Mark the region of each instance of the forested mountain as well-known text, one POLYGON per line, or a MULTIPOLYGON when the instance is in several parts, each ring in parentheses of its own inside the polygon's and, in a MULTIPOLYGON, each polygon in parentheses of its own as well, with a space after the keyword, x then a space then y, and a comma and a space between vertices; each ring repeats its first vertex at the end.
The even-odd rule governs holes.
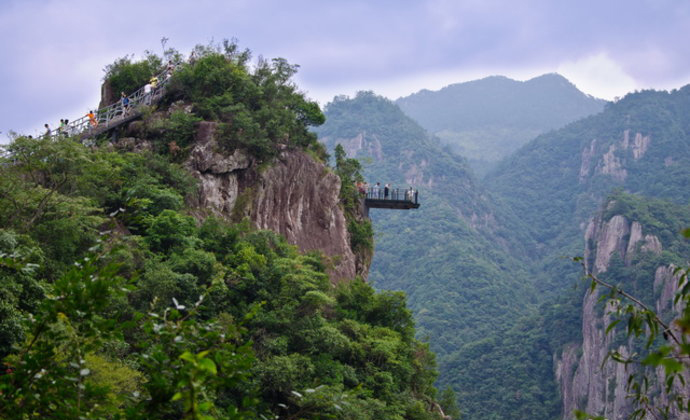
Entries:
MULTIPOLYGON (((324 121, 318 106, 301 95, 290 80, 296 68, 281 59, 249 65, 249 53, 226 41, 222 47, 197 47, 196 61, 180 65, 166 85, 164 98, 154 106, 141 105, 136 119, 117 119, 107 136, 85 139, 89 132, 38 138, 19 136, 2 150, 0 165, 0 414, 3 419, 211 419, 322 418, 440 420, 443 416, 433 384, 436 375, 434 357, 426 345, 416 340, 412 318, 402 293, 375 291, 356 275, 371 238, 367 220, 343 203, 351 199, 341 193, 340 169, 327 167, 323 148, 306 128, 324 121)), ((108 82, 129 93, 162 71, 160 58, 151 55, 145 62, 117 61, 106 75, 108 82)))
MULTIPOLYGON (((573 123, 562 129, 540 136, 503 161, 486 179, 485 185, 525 222, 534 241, 531 253, 536 259, 553 259, 560 255, 572 255, 572 251, 582 249, 581 243, 586 222, 594 213, 604 198, 616 187, 629 192, 684 203, 690 198, 690 172, 687 168, 690 161, 690 85, 672 92, 645 91, 628 95, 618 102, 610 104, 602 113, 573 123)), ((546 287, 559 287, 563 284, 555 277, 546 287)))
POLYGON ((628 418, 635 410, 651 407, 650 418, 690 419, 687 410, 679 410, 690 395, 687 373, 670 353, 682 360, 688 349, 671 349, 677 345, 675 338, 682 342, 683 309, 687 301, 687 293, 681 292, 685 282, 676 268, 687 267, 690 244, 680 233, 690 225, 690 206, 642 196, 617 192, 607 199, 587 226, 585 234, 584 265, 592 275, 609 285, 614 285, 615 290, 599 285, 585 294, 582 304, 581 341, 568 343, 558 352, 555 360, 556 376, 559 380, 565 417, 577 410, 610 418, 628 418), (640 311, 638 318, 650 315, 641 305, 651 308, 668 324, 651 323, 662 330, 655 338, 648 325, 640 326, 645 332, 635 331, 634 308, 640 311), (606 359, 614 351, 622 361, 630 358, 633 362, 626 365, 606 359), (634 296, 641 304, 634 304, 624 293, 634 296), (648 384, 637 389, 628 385, 648 384), (662 368, 673 363, 674 369, 662 368))
POLYGON ((326 123, 318 129, 319 137, 331 148, 337 143, 363 162, 366 179, 370 182, 392 183, 394 187, 419 187, 421 207, 417 210, 371 210, 376 246, 369 279, 379 289, 406 291, 417 323, 419 337, 428 339, 439 360, 440 384, 452 386, 458 392, 461 409, 466 419, 509 418, 522 415, 537 418, 554 418, 559 411, 556 387, 553 377, 547 334, 538 323, 535 291, 529 275, 524 246, 520 238, 528 235, 520 222, 495 204, 474 178, 465 160, 444 146, 408 117, 393 103, 370 92, 361 92, 354 98, 337 98, 326 107, 326 123), (527 328, 533 333, 523 334, 527 328))
MULTIPOLYGON (((688 118, 690 87, 668 93, 648 91, 628 95, 620 101, 607 105, 603 112, 538 137, 501 162, 479 185, 464 161, 406 117, 393 104, 370 93, 359 93, 356 98, 338 98, 326 107, 327 123, 319 129, 320 138, 331 146, 338 142, 363 162, 368 181, 419 186, 422 205, 419 210, 399 213, 387 210, 372 212, 376 235, 376 249, 370 278, 377 288, 406 290, 421 334, 427 334, 440 359, 440 384, 454 386, 466 418, 570 418, 574 408, 591 409, 596 413, 631 412, 620 385, 608 383, 596 368, 586 369, 603 361, 582 350, 583 329, 590 334, 594 316, 582 306, 586 285, 578 280, 583 272, 568 258, 592 251, 593 236, 585 237, 585 230, 606 199, 618 188, 636 196, 616 196, 630 222, 639 223, 644 234, 658 235, 659 243, 681 251, 670 258, 665 250, 658 265, 631 257, 615 269, 627 277, 641 266, 632 289, 649 298, 649 290, 639 284, 654 280, 654 270, 670 261, 681 262, 683 250, 674 244, 686 210, 668 210, 673 204, 688 204, 690 143, 688 118), (596 392, 598 384, 604 383, 604 398, 596 392), (663 198, 668 204, 652 199, 663 198), (584 360, 572 355, 583 354, 584 360)), ((603 356, 609 348, 588 345, 589 349, 603 356)))
MULTIPOLYGON (((572 290, 582 271, 562 257, 580 255, 601 247, 594 244, 616 241, 599 239, 588 230, 589 222, 612 191, 624 191, 639 198, 618 197, 617 212, 627 220, 627 234, 623 226, 617 234, 621 243, 627 243, 632 223, 638 223, 643 231, 653 233, 664 252, 658 262, 639 262, 634 255, 634 247, 627 251, 630 255, 626 260, 625 246, 618 252, 613 279, 617 284, 630 285, 631 276, 649 286, 655 277, 654 270, 671 261, 680 262, 688 256, 680 252, 670 259, 665 249, 678 241, 678 233, 687 217, 678 215, 687 210, 668 210, 674 205, 686 206, 690 195, 690 129, 690 85, 671 92, 645 91, 628 95, 620 101, 608 105, 603 112, 571 124, 559 130, 540 136, 500 163, 496 170, 486 177, 486 186, 528 226, 533 247, 530 253, 538 264, 535 276, 544 298, 543 323, 547 326, 566 325, 552 350, 570 368, 556 371, 562 379, 562 394, 564 409, 589 408, 597 412, 630 412, 630 408, 619 401, 612 407, 614 396, 626 393, 615 386, 608 391, 610 402, 606 402, 593 384, 606 382, 596 369, 583 374, 584 367, 600 364, 607 349, 604 341, 583 337, 583 331, 593 331, 588 325, 594 325, 592 310, 582 307, 583 290, 572 290), (583 314, 582 328, 563 321, 572 318, 575 307, 583 314), (572 352, 582 352, 584 348, 590 349, 576 362, 572 352), (579 380, 564 371, 575 372, 579 365, 579 380), (668 204, 653 199, 667 200, 668 204)), ((633 282, 633 290, 644 298, 654 301, 654 291, 633 282)), ((615 214, 607 210, 602 217, 607 221, 615 214)), ((601 329, 597 334, 606 335, 601 329)))
POLYGON ((468 159, 475 171, 481 175, 495 163, 538 135, 599 111, 603 109, 604 101, 585 95, 566 79, 557 74, 548 74, 523 82, 516 81, 502 76, 494 76, 474 81, 450 85, 438 91, 424 90, 396 101, 402 110, 421 125, 468 159))

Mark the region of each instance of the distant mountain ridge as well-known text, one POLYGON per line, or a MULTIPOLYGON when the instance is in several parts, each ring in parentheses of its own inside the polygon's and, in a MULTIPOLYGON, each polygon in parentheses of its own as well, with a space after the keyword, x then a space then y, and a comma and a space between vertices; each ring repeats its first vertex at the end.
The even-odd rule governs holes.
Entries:
POLYGON ((523 144, 540 134, 601 111, 606 101, 585 94, 563 76, 551 73, 522 82, 502 76, 491 76, 478 80, 450 85, 437 91, 424 90, 397 100, 396 104, 409 116, 430 132, 434 134, 461 154, 469 159, 478 173, 483 174, 483 164, 492 164, 511 153, 523 144))

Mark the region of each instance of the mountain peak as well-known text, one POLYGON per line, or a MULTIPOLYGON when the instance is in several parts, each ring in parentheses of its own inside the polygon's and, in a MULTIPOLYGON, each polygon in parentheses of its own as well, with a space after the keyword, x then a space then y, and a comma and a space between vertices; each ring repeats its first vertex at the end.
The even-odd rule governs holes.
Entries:
POLYGON ((497 161, 536 136, 602 110, 605 102, 585 94, 563 76, 556 73, 549 73, 524 81, 517 81, 504 76, 496 75, 477 80, 449 85, 437 91, 423 91, 399 99, 395 101, 406 114, 471 160, 478 161, 480 166, 497 161))

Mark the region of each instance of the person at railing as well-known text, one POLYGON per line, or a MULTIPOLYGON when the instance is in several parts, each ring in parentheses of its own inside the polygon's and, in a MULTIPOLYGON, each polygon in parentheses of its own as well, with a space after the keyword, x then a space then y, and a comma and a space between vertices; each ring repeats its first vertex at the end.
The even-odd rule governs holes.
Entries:
POLYGON ((58 130, 60 135, 64 136, 68 136, 69 134, 68 132, 69 128, 68 123, 68 119, 61 119, 60 121, 60 125, 58 130))
POLYGON ((377 182, 373 188, 372 187, 372 192, 373 198, 380 198, 380 182, 377 182))
POLYGON ((98 121, 93 111, 91 109, 87 115, 88 119, 89 117, 89 122, 92 128, 94 128, 98 126, 98 121))
POLYGON ((355 184, 358 191, 360 195, 364 195, 366 194, 366 190, 363 182, 360 181, 355 184))
POLYGON ((389 195, 390 188, 390 184, 386 183, 384 187, 384 199, 388 199, 389 195))
POLYGON ((154 75, 150 80, 149 82, 151 86, 151 89, 152 95, 155 95, 157 91, 159 81, 157 77, 157 76, 154 75))
POLYGON ((406 192, 406 197, 407 201, 413 201, 414 195, 414 191, 412 187, 410 186, 408 190, 406 192))
POLYGON ((152 86, 150 82, 144 86, 144 96, 143 101, 145 105, 150 105, 151 103, 151 96, 152 86))
POLYGON ((51 130, 48 123, 45 123, 44 126, 45 130, 46 128, 45 136, 46 138, 50 138, 51 136, 51 130))
POLYGON ((121 92, 121 103, 123 116, 127 115, 129 108, 129 103, 130 101, 125 92, 121 92))
POLYGON ((166 80, 171 77, 175 69, 175 66, 172 60, 169 60, 166 68, 165 77, 166 80))

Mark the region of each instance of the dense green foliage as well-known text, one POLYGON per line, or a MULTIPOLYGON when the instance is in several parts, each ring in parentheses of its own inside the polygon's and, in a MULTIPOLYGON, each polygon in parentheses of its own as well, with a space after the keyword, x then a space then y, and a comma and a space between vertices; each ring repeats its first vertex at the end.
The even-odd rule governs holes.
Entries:
POLYGON ((467 158, 475 171, 482 176, 487 168, 508 155, 525 143, 540 134, 563 126, 570 122, 601 111, 604 105, 604 101, 590 97, 581 92, 566 79, 556 74, 548 74, 523 82, 515 81, 504 77, 496 76, 474 81, 450 85, 438 91, 424 90, 396 101, 403 111, 427 130, 437 136, 467 158))
POLYGON ((347 158, 346 153, 341 145, 337 145, 334 150, 335 164, 335 170, 341 180, 340 199, 344 209, 348 225, 347 227, 350 235, 350 243, 353 251, 361 255, 371 255, 373 251, 373 233, 371 221, 366 218, 359 217, 362 198, 357 187, 357 183, 363 183, 364 179, 360 172, 361 170, 361 165, 357 159, 351 158, 347 158))
MULTIPOLYGON (((427 345, 414 339, 414 323, 402 292, 378 292, 360 279, 334 286, 326 273, 326 263, 318 253, 303 255, 276 233, 253 230, 246 221, 235 225, 212 217, 199 222, 185 206, 197 186, 172 153, 122 152, 99 140, 102 147, 86 147, 69 138, 35 139, 20 137, 7 146, 0 163, 0 356, 4 366, 0 381, 0 410, 3 418, 252 419, 259 418, 328 419, 438 419, 434 398, 435 360, 427 345)), ((193 65, 178 72, 168 103, 181 99, 193 109, 156 110, 137 126, 154 143, 174 142, 183 147, 190 145, 193 128, 201 118, 215 118, 233 128, 239 117, 257 128, 252 135, 240 134, 227 147, 245 147, 259 161, 275 154, 276 143, 322 152, 305 128, 324 119, 316 104, 305 100, 288 81, 295 69, 281 60, 259 63, 250 75, 243 55, 230 48, 230 56, 210 51, 193 65)), ((120 63, 121 70, 135 64, 120 63)))
MULTIPOLYGON (((281 58, 269 60, 260 59, 256 64, 250 64, 251 54, 248 50, 240 50, 234 42, 226 41, 221 45, 197 46, 195 50, 196 58, 193 63, 181 61, 182 56, 174 50, 169 51, 169 57, 177 66, 168 85, 163 105, 173 105, 166 108, 166 115, 156 112, 147 112, 142 124, 135 125, 132 134, 153 141, 157 152, 169 154, 180 162, 196 134, 197 123, 201 121, 212 121, 219 124, 219 143, 227 151, 242 148, 248 150, 256 159, 268 161, 283 147, 293 147, 307 150, 322 161, 326 159, 325 152, 308 128, 322 124, 324 117, 317 103, 306 98, 291 80, 298 68, 281 58)), ((146 84, 151 76, 162 70, 160 57, 148 52, 144 60, 133 62, 127 56, 106 67, 106 78, 114 92, 135 90, 146 84)))
POLYGON ((129 55, 115 61, 104 69, 105 73, 104 79, 109 83, 112 91, 118 98, 121 91, 128 95, 144 86, 154 75, 158 75, 163 69, 162 61, 160 57, 148 52, 143 60, 133 62, 129 55))
POLYGON ((605 197, 616 187, 623 187, 626 191, 651 197, 663 198, 680 203, 687 202, 690 192, 686 187, 690 182, 690 172, 686 170, 690 156, 690 142, 688 138, 687 113, 690 108, 690 86, 671 93, 648 91, 629 95, 608 107, 603 113, 572 124, 560 130, 539 137, 522 148, 514 155, 504 161, 487 179, 487 185, 503 199, 529 225, 536 242, 547 245, 534 250, 542 255, 557 241, 563 242, 564 237, 572 238, 580 222, 591 216, 605 197), (626 175, 614 176, 603 171, 596 161, 583 166, 583 150, 593 147, 593 156, 601 156, 613 148, 612 157, 619 162, 626 175), (649 137, 649 146, 642 156, 635 159, 633 142, 638 133, 643 137, 649 137), (622 147, 627 129, 629 140, 627 148, 622 147))
POLYGON ((390 102, 369 92, 362 92, 352 99, 339 97, 326 108, 327 121, 319 130, 320 137, 332 148, 337 138, 349 148, 347 140, 362 134, 361 150, 355 155, 365 164, 363 172, 370 184, 379 181, 405 187, 411 172, 415 177, 414 186, 420 189, 420 209, 407 211, 371 209, 376 236, 376 248, 369 278, 376 287, 389 290, 403 290, 407 294, 418 325, 418 336, 428 340, 439 358, 440 384, 449 386, 458 393, 460 410, 467 419, 516 418, 515 413, 533 413, 536 418, 554 418, 559 410, 550 364, 540 357, 548 353, 548 338, 536 318, 536 300, 523 263, 508 254, 508 247, 518 256, 524 244, 514 240, 523 228, 509 215, 494 206, 472 177, 463 159, 444 148, 390 102), (505 381, 501 370, 515 373, 515 381, 505 381), (504 225, 510 225, 514 232, 500 228, 497 220, 504 225), (491 351, 480 355, 487 342, 491 351), (521 335, 526 328, 536 328, 527 335, 521 335), (530 342, 534 336, 542 341, 530 342), (478 220, 492 220, 486 224, 478 220))
POLYGON ((186 66, 176 72, 169 88, 171 98, 192 102, 194 106, 194 113, 205 120, 220 121, 224 123, 222 145, 230 150, 239 147, 245 148, 258 158, 265 159, 275 155, 278 144, 304 148, 317 146, 315 135, 308 131, 307 127, 323 124, 324 118, 317 103, 307 100, 290 80, 299 66, 289 64, 285 59, 262 60, 250 71, 247 55, 231 51, 225 53, 209 52, 197 60, 194 65, 186 66))

